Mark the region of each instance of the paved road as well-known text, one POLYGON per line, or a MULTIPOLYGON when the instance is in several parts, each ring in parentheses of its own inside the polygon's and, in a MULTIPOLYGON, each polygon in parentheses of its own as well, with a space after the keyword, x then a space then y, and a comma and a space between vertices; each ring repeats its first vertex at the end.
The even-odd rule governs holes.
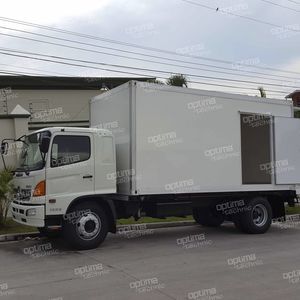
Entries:
POLYGON ((231 300, 266 299, 300 299, 300 264, 300 225, 295 223, 291 228, 283 228, 275 224, 266 235, 245 235, 238 233, 230 223, 218 229, 205 229, 199 226, 158 229, 152 231, 142 228, 138 237, 126 234, 118 235, 110 235, 100 248, 88 251, 72 251, 60 240, 50 241, 46 239, 4 243, 0 243, 0 299, 102 299, 191 299, 212 300, 227 299, 231 300))

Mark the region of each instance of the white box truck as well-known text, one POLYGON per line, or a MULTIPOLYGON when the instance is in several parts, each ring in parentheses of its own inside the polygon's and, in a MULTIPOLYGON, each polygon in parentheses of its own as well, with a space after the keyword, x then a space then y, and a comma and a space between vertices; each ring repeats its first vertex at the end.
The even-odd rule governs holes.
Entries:
MULTIPOLYGON (((246 233, 263 233, 267 231, 274 218, 285 218, 285 202, 293 203, 296 196, 295 185, 300 183, 300 142, 298 137, 300 130, 300 119, 293 119, 293 107, 290 101, 270 99, 131 81, 92 99, 90 106, 90 128, 47 128, 32 133, 20 140, 23 144, 15 175, 16 194, 12 206, 13 219, 19 223, 38 227, 43 234, 51 234, 54 229, 61 229, 66 239, 76 248, 87 249, 97 247, 105 238, 108 232, 116 232, 116 219, 146 216, 161 218, 169 216, 184 216, 192 214, 196 222, 204 226, 220 226, 225 220, 233 222, 237 228, 246 233)), ((7 152, 8 144, 3 140, 2 145, 3 156, 7 152)))

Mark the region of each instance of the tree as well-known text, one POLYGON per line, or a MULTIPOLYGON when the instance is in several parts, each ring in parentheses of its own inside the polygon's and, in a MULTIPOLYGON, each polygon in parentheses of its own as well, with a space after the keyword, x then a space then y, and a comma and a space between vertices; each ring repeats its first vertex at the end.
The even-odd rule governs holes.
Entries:
POLYGON ((155 79, 151 79, 147 80, 147 82, 152 83, 164 85, 165 83, 163 81, 155 79))
POLYGON ((260 93, 260 95, 262 98, 266 98, 266 93, 264 88, 262 87, 258 87, 258 89, 260 93))
POLYGON ((188 87, 187 78, 182 74, 175 74, 170 76, 166 83, 167 85, 183 87, 188 87))
POLYGON ((5 224, 10 204, 13 198, 14 186, 12 182, 13 176, 12 172, 9 170, 2 170, 4 171, 0 171, 0 226, 6 225, 5 224))
POLYGON ((300 118, 300 111, 294 111, 294 118, 300 118))

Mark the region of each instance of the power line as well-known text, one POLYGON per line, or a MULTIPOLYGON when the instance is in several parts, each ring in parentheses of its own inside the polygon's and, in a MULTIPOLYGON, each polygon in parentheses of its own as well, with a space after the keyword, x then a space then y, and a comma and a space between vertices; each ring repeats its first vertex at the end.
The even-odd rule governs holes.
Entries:
POLYGON ((276 3, 273 2, 268 0, 260 0, 260 1, 271 4, 272 5, 284 8, 292 11, 299 12, 300 12, 300 10, 299 10, 286 6, 276 3))
MULTIPOLYGON (((58 40, 81 44, 95 47, 104 48, 111 50, 119 51, 128 53, 133 54, 148 56, 152 58, 156 58, 185 63, 195 65, 208 66, 213 68, 238 71, 239 72, 246 72, 263 75, 281 77, 281 78, 296 79, 291 77, 280 75, 274 75, 260 72, 250 71, 245 71, 232 68, 232 69, 228 68, 205 64, 190 62, 151 55, 126 50, 122 50, 110 47, 101 46, 72 40, 41 34, 29 32, 29 31, 22 30, 0 26, 0 28, 30 34, 58 40)), ((11 37, 16 38, 28 40, 41 43, 49 44, 62 47, 83 51, 101 54, 124 58, 129 59, 160 64, 191 69, 199 70, 203 71, 212 72, 216 72, 216 71, 210 70, 175 64, 163 62, 151 60, 139 58, 122 55, 100 51, 72 46, 68 45, 55 43, 42 40, 19 36, 8 34, 0 33, 2 35, 11 37)), ((282 81, 279 79, 275 79, 257 76, 246 75, 242 74, 237 74, 226 72, 222 72, 218 71, 220 73, 237 76, 252 77, 257 78, 268 79, 276 81, 282 81)), ((242 65, 238 63, 235 63, 236 66, 242 65)))
POLYGON ((21 74, 16 73, 1 71, 0 72, 2 74, 9 75, 13 75, 18 76, 21 74))
MULTIPOLYGON (((231 15, 241 18, 247 19, 249 21, 256 22, 262 24, 279 28, 283 28, 280 25, 264 21, 254 18, 237 14, 221 9, 222 8, 217 9, 213 7, 203 4, 189 0, 181 0, 181 1, 194 5, 211 10, 216 12, 216 11, 231 15)), ((293 28, 289 28, 290 31, 300 32, 300 30, 293 28)))
POLYGON ((286 0, 288 1, 295 4, 300 4, 299 2, 292 0, 286 0))
MULTIPOLYGON (((92 66, 88 66, 80 64, 70 63, 60 61, 56 61, 48 59, 42 58, 32 57, 24 55, 14 54, 10 53, 0 52, 0 54, 11 56, 18 57, 35 60, 50 62, 60 64, 79 67, 97 69, 105 71, 114 72, 125 74, 129 74, 134 75, 149 77, 155 77, 163 79, 169 79, 166 77, 162 76, 158 76, 151 74, 152 75, 147 74, 143 74, 139 73, 126 71, 103 68, 92 66)), ((257 88, 246 87, 246 88, 239 86, 226 85, 222 84, 211 83, 196 81, 188 80, 188 82, 192 83, 222 87, 225 87, 237 89, 253 90, 257 91, 257 88)), ((288 93, 286 91, 268 90, 267 91, 283 94, 284 94, 288 93)))
POLYGON ((37 73, 21 72, 19 71, 17 72, 9 70, 0 70, 0 73, 3 74, 13 75, 18 76, 22 76, 26 75, 27 76, 31 75, 36 76, 46 76, 46 75, 41 73, 37 73))
MULTIPOLYGON (((148 71, 156 73, 168 74, 172 73, 169 71, 159 70, 155 69, 143 68, 123 65, 100 62, 85 60, 69 58, 60 56, 50 55, 46 55, 44 54, 25 51, 21 51, 12 49, 0 48, 3 51, 17 53, 33 55, 38 56, 45 57, 53 59, 57 59, 67 61, 77 62, 81 63, 97 65, 106 66, 117 68, 121 68, 140 71, 148 71)), ((247 83, 259 85, 272 86, 278 86, 278 84, 261 82, 258 82, 246 80, 230 79, 219 77, 208 76, 193 74, 185 74, 186 76, 191 77, 210 79, 224 81, 247 83)), ((298 88, 297 86, 283 85, 282 83, 281 87, 294 88, 298 88)))
POLYGON ((57 72, 47 71, 39 69, 27 67, 22 67, 6 64, 4 64, 0 63, 1 66, 5 66, 12 67, 18 69, 23 69, 38 71, 47 72, 49 74, 62 75, 67 76, 71 76, 73 75, 57 72))
MULTIPOLYGON (((0 33, 0 35, 6 35, 4 36, 14 37, 27 40, 34 41, 47 44, 55 45, 89 52, 97 53, 119 57, 127 58, 136 60, 150 62, 165 65, 185 68, 188 69, 192 69, 210 72, 215 72, 232 75, 237 76, 250 77, 266 79, 277 81, 281 81, 280 79, 270 78, 258 76, 253 76, 246 74, 237 74, 229 72, 220 71, 216 71, 207 69, 193 67, 181 65, 174 64, 143 59, 130 57, 111 53, 107 53, 94 50, 76 47, 60 44, 45 41, 39 40, 23 37, 0 33)), ((191 63, 191 64, 207 66, 212 68, 228 70, 231 70, 239 72, 247 72, 255 74, 261 74, 267 76, 278 77, 286 79, 298 80, 299 81, 300 79, 298 79, 291 77, 280 75, 274 75, 260 72, 250 71, 246 71, 232 68, 232 69, 228 68, 205 64, 195 63, 191 63)), ((236 66, 244 66, 241 64, 237 63, 236 66)), ((162 59, 173 60, 175 59, 171 59, 164 58, 162 59)), ((185 63, 190 63, 188 62, 182 61, 185 63)), ((286 80, 286 82, 292 82, 287 80, 286 80)), ((179 59, 174 61, 180 61, 179 59)), ((246 66, 250 66, 248 65, 243 65, 246 66)))
MULTIPOLYGON (((188 54, 179 53, 174 51, 167 50, 151 47, 143 46, 136 44, 114 40, 76 32, 48 26, 32 23, 10 18, 0 17, 0 20, 23 25, 61 33, 67 34, 90 39, 102 41, 110 43, 118 44, 124 46, 133 47, 145 50, 180 56, 197 59, 207 60, 210 61, 227 64, 234 64, 234 62, 225 60, 210 58, 188 54)), ((275 71, 280 72, 293 74, 300 75, 299 72, 283 70, 267 67, 262 67, 253 65, 252 68, 275 71)), ((204 5, 187 0, 180 0, 192 4, 207 8, 215 11, 215 8, 204 5)), ((249 17, 242 16, 228 12, 225 13, 231 14, 236 16, 248 18, 250 20, 257 20, 249 17)), ((262 23, 273 26, 282 28, 281 26, 261 21, 262 23)), ((289 30, 300 32, 300 31, 292 28, 289 30)))

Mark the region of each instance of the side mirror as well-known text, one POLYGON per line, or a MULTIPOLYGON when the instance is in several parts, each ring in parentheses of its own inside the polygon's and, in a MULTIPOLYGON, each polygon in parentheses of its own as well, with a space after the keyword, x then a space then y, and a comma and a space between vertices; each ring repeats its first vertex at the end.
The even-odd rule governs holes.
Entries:
POLYGON ((0 152, 1 150, 1 155, 7 155, 9 147, 8 143, 6 142, 2 142, 1 144, 1 148, 0 152))
POLYGON ((50 137, 46 136, 43 136, 39 144, 39 148, 41 152, 41 153, 46 154, 48 151, 50 143, 50 137))

